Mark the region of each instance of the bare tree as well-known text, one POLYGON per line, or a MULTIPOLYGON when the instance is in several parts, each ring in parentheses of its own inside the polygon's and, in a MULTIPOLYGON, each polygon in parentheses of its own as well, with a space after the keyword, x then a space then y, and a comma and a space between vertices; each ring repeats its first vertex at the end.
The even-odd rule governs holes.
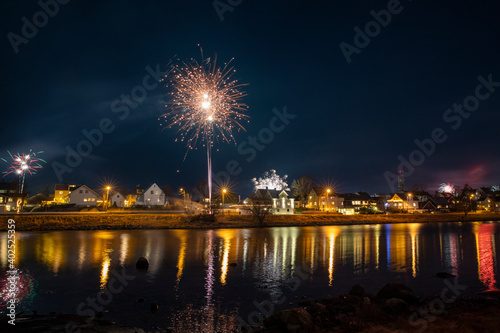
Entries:
POLYGON ((267 205, 263 204, 262 206, 259 202, 253 202, 251 206, 246 206, 245 209, 249 210, 252 214, 254 218, 258 223, 259 227, 263 227, 265 225, 265 221, 266 217, 270 214, 271 205, 267 205))
POLYGON ((293 181, 292 184, 292 188, 293 194, 295 197, 299 197, 302 207, 304 206, 304 202, 306 202, 309 194, 311 192, 313 181, 311 177, 309 176, 301 176, 300 178, 293 181))

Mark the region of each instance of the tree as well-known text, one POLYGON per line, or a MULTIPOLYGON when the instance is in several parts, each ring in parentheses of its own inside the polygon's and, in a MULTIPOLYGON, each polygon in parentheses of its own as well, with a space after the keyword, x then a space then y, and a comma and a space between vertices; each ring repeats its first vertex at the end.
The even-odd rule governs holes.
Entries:
POLYGON ((304 207, 304 203, 308 201, 307 200, 308 196, 311 191, 313 182, 312 178, 309 176, 303 176, 293 181, 291 186, 293 193, 294 196, 299 198, 301 203, 301 206, 304 207))
POLYGON ((263 204, 262 206, 259 202, 252 202, 252 205, 246 206, 245 209, 249 210, 252 214, 254 218, 258 223, 259 227, 263 227, 266 218, 270 213, 271 205, 267 205, 263 204))
POLYGON ((413 184, 411 188, 410 187, 410 192, 425 192, 426 190, 426 186, 423 184, 413 184))

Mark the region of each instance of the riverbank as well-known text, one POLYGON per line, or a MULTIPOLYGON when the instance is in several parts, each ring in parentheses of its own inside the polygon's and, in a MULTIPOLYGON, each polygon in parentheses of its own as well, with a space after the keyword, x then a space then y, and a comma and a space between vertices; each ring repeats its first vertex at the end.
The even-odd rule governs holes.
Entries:
POLYGON ((262 326, 247 330, 252 332, 265 333, 288 332, 376 332, 380 333, 397 332, 500 332, 500 318, 498 314, 500 310, 499 292, 488 293, 488 298, 463 299, 457 297, 464 286, 457 285, 457 280, 450 275, 446 285, 440 295, 431 295, 424 297, 417 297, 409 287, 399 283, 390 283, 385 286, 375 295, 366 294, 363 287, 359 285, 354 286, 348 294, 317 300, 313 302, 303 302, 301 307, 284 310, 276 312, 265 319, 262 326))
MULTIPOLYGON (((213 220, 197 215, 148 213, 113 213, 44 214, 8 214, 0 215, 0 230, 7 230, 7 219, 15 220, 16 231, 81 230, 162 229, 209 229, 232 228, 250 228, 260 226, 252 215, 216 215, 213 220)), ((453 213, 446 214, 400 214, 378 215, 347 215, 333 214, 271 215, 266 217, 264 227, 317 226, 367 224, 407 223, 433 223, 456 222, 491 221, 500 221, 500 213, 469 213, 465 220, 463 214, 453 213)))

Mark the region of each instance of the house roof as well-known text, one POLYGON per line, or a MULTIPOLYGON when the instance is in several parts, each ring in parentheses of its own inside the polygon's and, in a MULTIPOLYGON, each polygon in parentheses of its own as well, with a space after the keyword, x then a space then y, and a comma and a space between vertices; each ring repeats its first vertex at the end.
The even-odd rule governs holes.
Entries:
POLYGON ((450 205, 450 203, 447 198, 439 197, 434 197, 429 199, 436 205, 438 205, 445 206, 450 205))
POLYGON ((55 191, 68 191, 69 189, 69 185, 65 184, 56 184, 55 187, 55 191))
POLYGON ((101 196, 95 192, 95 191, 91 189, 87 186, 86 185, 82 185, 78 187, 77 187, 71 191, 69 195, 70 197, 76 193, 76 191, 81 189, 84 190, 82 189, 87 189, 98 198, 99 197, 101 196))

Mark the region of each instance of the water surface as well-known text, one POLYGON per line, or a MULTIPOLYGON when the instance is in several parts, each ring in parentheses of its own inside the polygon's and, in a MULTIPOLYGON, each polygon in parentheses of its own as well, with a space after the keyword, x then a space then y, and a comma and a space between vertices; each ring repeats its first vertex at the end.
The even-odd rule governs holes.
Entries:
MULTIPOLYGON (((446 286, 435 274, 444 271, 457 275, 459 283, 467 287, 462 296, 470 296, 482 291, 497 290, 500 223, 450 223, 446 224, 403 224, 247 229, 185 230, 64 231, 17 233, 17 264, 21 269, 20 309, 27 311, 75 313, 89 310, 88 297, 94 298, 113 283, 111 297, 104 307, 104 318, 113 320, 123 325, 131 325, 149 329, 156 327, 174 327, 180 331, 200 327, 208 330, 223 329, 229 318, 238 316, 245 322, 258 322, 258 313, 293 306, 306 299, 314 299, 347 292, 354 284, 361 283, 369 293, 375 293, 388 281, 398 281, 409 285, 419 295, 438 293, 446 286), (140 256, 149 259, 150 266, 146 273, 138 272, 134 266, 140 256), (121 274, 131 276, 123 288, 115 276, 121 274), (155 314, 150 311, 150 303, 157 303, 160 307, 155 314)), ((0 235, 0 266, 2 270, 2 287, 4 286, 7 267, 7 233, 0 235)), ((6 313, 3 303, 0 311, 6 313)))

